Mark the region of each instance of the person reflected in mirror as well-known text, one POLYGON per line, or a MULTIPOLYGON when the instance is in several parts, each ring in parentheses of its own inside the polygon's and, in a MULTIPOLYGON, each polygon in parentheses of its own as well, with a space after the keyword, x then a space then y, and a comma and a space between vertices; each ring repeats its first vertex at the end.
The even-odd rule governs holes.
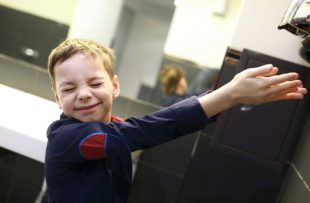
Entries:
POLYGON ((188 83, 186 78, 186 74, 183 68, 175 64, 167 64, 162 68, 160 72, 159 79, 163 96, 161 103, 162 106, 169 106, 187 98, 194 95, 194 94, 188 92, 188 83))

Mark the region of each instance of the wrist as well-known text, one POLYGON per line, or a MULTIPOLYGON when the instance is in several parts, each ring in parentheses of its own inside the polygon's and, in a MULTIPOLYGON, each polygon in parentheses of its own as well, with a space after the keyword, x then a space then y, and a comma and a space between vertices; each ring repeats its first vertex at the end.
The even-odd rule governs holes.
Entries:
POLYGON ((223 94, 222 92, 224 98, 222 98, 226 101, 228 108, 230 108, 239 104, 240 99, 238 95, 235 91, 234 88, 234 84, 233 86, 232 82, 230 82, 226 84, 219 89, 220 90, 223 92, 223 94))
POLYGON ((210 118, 234 106, 238 104, 237 100, 237 96, 233 92, 233 88, 231 84, 227 84, 215 90, 209 94, 207 94, 197 99, 200 101, 200 102, 205 112, 209 118, 210 118))

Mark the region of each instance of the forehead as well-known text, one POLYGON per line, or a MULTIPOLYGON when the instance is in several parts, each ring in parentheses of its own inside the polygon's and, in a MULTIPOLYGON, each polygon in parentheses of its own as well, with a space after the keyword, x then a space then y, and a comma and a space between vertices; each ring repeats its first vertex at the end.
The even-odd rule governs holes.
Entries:
POLYGON ((56 81, 62 79, 83 79, 86 77, 94 77, 94 75, 98 75, 103 76, 108 75, 101 58, 99 57, 95 57, 91 55, 81 53, 77 53, 61 63, 57 63, 54 68, 55 77, 56 81))
POLYGON ((99 68, 103 70, 106 70, 103 63, 103 59, 102 58, 98 56, 94 56, 89 54, 79 53, 77 53, 62 62, 58 63, 57 62, 54 68, 56 72, 57 71, 61 69, 61 70, 66 71, 70 71, 70 70, 75 68, 78 69, 86 68, 90 70, 93 68, 99 68), (57 67, 62 67, 60 68, 57 67))

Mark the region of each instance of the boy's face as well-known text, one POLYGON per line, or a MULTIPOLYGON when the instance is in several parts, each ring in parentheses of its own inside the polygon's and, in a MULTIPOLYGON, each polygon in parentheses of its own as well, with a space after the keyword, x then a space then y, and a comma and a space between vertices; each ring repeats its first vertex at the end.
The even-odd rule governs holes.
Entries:
POLYGON ((54 68, 55 78, 55 89, 54 91, 57 103, 62 108, 65 115, 72 117, 84 122, 96 121, 109 122, 110 123, 113 99, 119 95, 119 83, 116 75, 112 81, 107 72, 103 66, 102 59, 98 57, 96 58, 89 55, 85 55, 81 53, 77 53, 60 64, 56 64, 54 68))

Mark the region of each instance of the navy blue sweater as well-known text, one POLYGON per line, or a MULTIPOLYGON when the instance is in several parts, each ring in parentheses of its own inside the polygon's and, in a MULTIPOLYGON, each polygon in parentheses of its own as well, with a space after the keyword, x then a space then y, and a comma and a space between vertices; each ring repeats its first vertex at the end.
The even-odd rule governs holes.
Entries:
POLYGON ((73 118, 70 118, 62 114, 59 120, 52 123, 48 129, 47 135, 48 139, 45 162, 45 172, 47 184, 49 202, 82 203, 88 202, 95 203, 126 203, 129 194, 132 177, 132 171, 131 152, 137 150, 149 148, 169 141, 182 136, 204 128, 207 124, 208 120, 203 110, 196 97, 192 97, 183 101, 140 118, 130 118, 123 122, 113 122, 109 123, 95 122, 82 122, 73 118))

